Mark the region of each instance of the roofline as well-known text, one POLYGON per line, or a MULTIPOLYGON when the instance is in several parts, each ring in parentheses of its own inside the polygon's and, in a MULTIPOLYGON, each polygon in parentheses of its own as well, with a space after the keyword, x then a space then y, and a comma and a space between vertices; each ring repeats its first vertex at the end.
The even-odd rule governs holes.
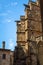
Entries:
POLYGON ((5 51, 12 51, 9 49, 4 49, 0 48, 0 50, 5 51))

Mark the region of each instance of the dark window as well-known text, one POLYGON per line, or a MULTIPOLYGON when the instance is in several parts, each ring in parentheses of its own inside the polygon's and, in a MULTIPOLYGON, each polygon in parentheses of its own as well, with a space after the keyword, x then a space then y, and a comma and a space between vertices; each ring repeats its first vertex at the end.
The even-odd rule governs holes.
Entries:
POLYGON ((3 54, 2 57, 2 59, 6 59, 6 54, 3 54))

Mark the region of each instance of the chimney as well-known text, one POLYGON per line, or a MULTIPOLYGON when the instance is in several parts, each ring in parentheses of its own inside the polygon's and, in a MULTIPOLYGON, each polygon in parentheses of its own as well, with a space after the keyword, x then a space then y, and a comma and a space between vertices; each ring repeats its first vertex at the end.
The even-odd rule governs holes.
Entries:
POLYGON ((5 49, 5 41, 3 41, 2 44, 2 48, 5 49))

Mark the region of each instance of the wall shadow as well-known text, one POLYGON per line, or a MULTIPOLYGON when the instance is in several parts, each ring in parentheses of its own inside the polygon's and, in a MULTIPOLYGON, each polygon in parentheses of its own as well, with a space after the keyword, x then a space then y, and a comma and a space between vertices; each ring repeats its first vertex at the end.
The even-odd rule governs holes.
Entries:
POLYGON ((13 65, 26 65, 26 55, 21 45, 17 46, 16 45, 14 52, 14 58, 13 65))

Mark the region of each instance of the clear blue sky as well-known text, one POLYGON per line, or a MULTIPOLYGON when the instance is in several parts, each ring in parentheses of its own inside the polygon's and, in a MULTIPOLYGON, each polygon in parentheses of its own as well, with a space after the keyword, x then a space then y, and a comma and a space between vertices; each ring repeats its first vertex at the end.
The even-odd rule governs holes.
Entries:
POLYGON ((24 15, 25 14, 24 9, 25 7, 23 5, 25 2, 27 5, 28 1, 29 0, 0 0, 0 48, 2 48, 2 41, 6 41, 6 48, 9 49, 13 50, 16 45, 16 23, 13 21, 18 20, 20 19, 20 15, 24 15))

